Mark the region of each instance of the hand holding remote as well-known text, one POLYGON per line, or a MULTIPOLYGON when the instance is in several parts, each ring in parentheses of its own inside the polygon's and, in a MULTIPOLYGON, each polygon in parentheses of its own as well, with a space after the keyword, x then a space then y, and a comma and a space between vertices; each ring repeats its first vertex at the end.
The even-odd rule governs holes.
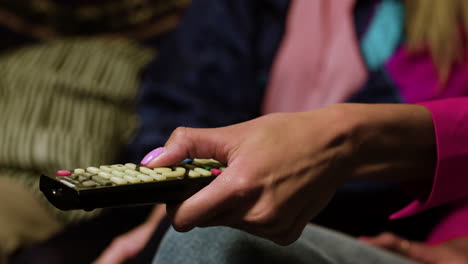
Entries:
POLYGON ((280 244, 289 244, 297 239, 307 222, 317 214, 327 204, 342 181, 341 177, 346 169, 341 162, 342 158, 349 150, 348 141, 343 136, 346 131, 346 123, 338 122, 339 115, 331 108, 313 112, 288 114, 274 114, 236 125, 214 129, 198 129, 180 128, 175 131, 160 154, 156 156, 151 154, 145 159, 145 166, 151 167, 164 166, 187 157, 211 157, 228 164, 228 168, 210 184, 187 200, 177 205, 168 206, 168 212, 172 219, 174 227, 180 231, 187 231, 198 226, 207 226, 222 225, 234 227, 272 240, 280 244))
POLYGON ((152 156, 144 161, 148 167, 165 166, 186 157, 211 157, 228 164, 228 168, 207 186, 191 197, 177 205, 168 206, 168 212, 176 229, 180 231, 187 231, 195 227, 221 225, 234 227, 271 240, 280 244, 290 244, 298 238, 306 224, 327 205, 337 188, 346 181, 366 178, 399 181, 432 181, 435 162, 435 147, 432 122, 429 112, 425 107, 417 105, 386 105, 342 104, 303 113, 288 113, 268 115, 251 121, 223 128, 209 129, 198 129, 180 128, 175 131, 167 143, 163 152, 156 157, 152 156))

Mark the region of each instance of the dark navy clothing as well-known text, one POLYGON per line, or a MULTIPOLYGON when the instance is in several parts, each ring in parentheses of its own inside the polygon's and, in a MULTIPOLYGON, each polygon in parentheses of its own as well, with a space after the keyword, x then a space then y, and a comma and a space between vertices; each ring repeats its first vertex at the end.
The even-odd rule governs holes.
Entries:
POLYGON ((195 0, 187 11, 180 27, 166 41, 161 47, 159 55, 149 66, 143 76, 138 110, 141 120, 141 127, 135 140, 129 147, 127 160, 138 161, 153 148, 163 145, 172 131, 178 126, 201 127, 219 127, 248 120, 259 116, 261 104, 269 70, 282 37, 289 3, 285 0, 262 0, 258 1, 244 0, 195 0))
MULTIPOLYGON (((199 127, 217 127, 242 122, 259 116, 264 92, 272 64, 284 33, 289 4, 289 0, 195 0, 189 8, 179 28, 166 39, 157 58, 149 65, 142 79, 138 110, 140 117, 141 125, 137 136, 128 149, 126 160, 138 161, 153 148, 163 145, 172 131, 178 126, 199 127)), ((370 73, 369 80, 357 94, 350 98, 349 102, 384 103, 399 102, 400 98, 384 69, 370 73)), ((356 31, 362 33, 367 26, 365 18, 372 15, 375 0, 365 0, 356 6, 356 31)))

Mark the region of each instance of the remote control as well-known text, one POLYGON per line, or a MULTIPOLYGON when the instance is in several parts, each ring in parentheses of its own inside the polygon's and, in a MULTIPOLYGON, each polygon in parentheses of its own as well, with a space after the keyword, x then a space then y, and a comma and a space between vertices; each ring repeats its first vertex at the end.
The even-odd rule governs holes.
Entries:
POLYGON ((40 188, 50 203, 62 210, 84 209, 88 211, 97 208, 131 206, 161 203, 175 203, 180 202, 188 198, 208 184, 226 168, 223 164, 213 159, 187 159, 171 167, 163 167, 151 169, 143 166, 130 163, 124 164, 105 165, 97 167, 79 168, 72 170, 59 170, 53 175, 42 175, 40 179, 40 188))

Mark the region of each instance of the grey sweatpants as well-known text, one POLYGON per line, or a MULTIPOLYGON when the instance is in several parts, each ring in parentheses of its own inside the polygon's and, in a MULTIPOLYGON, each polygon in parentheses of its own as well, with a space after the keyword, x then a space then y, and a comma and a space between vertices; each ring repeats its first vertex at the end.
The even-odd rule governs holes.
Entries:
POLYGON ((289 263, 340 264, 372 263, 393 264, 409 264, 413 262, 389 252, 368 246, 348 236, 312 224, 307 226, 298 241, 286 247, 277 245, 267 240, 233 229, 224 227, 198 228, 186 233, 179 233, 170 229, 163 240, 154 260, 154 264, 195 264, 199 263, 214 264, 230 264, 267 263, 271 264, 282 263, 289 263))

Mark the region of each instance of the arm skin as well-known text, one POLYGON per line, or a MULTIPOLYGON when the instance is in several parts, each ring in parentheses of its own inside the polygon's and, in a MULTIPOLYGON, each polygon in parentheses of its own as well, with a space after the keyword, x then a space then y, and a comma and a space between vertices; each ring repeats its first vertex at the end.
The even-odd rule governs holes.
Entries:
POLYGON ((157 227, 161 222, 166 214, 164 205, 155 205, 151 214, 144 223, 124 234, 115 238, 112 242, 100 256, 93 264, 122 263, 136 256, 146 244, 157 227))
POLYGON ((355 116, 350 129, 352 146, 350 161, 356 165, 348 164, 353 170, 347 179, 378 179, 405 182, 432 183, 437 159, 435 137, 431 115, 426 107, 418 105, 393 105, 389 104, 373 105, 366 105, 357 104, 343 106, 350 116, 355 116))
POLYGON ((166 144, 164 152, 147 165, 151 167, 168 165, 188 157, 212 157, 228 163, 229 167, 208 186, 179 205, 169 207, 168 212, 174 227, 180 231, 187 231, 197 226, 225 225, 246 231, 283 245, 290 244, 298 238, 306 224, 326 206, 339 186, 350 180, 367 178, 428 184, 432 182, 437 158, 433 124, 430 113, 426 107, 418 105, 366 104, 340 104, 310 112, 273 114, 235 125, 216 129, 200 129, 178 128, 166 144))
POLYGON ((441 243, 437 245, 430 245, 415 241, 409 241, 394 234, 390 233, 383 233, 375 237, 371 238, 360 237, 360 239, 364 242, 374 246, 382 248, 404 256, 417 262, 417 263, 432 264, 444 264, 448 263, 455 264, 464 264, 468 263, 468 238, 458 238, 441 243))

